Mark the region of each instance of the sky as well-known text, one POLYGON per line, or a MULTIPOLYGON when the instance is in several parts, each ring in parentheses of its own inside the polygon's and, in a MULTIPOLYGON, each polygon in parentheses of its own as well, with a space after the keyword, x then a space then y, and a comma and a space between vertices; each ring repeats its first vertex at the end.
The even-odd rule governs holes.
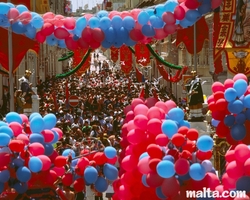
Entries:
POLYGON ((99 4, 103 2, 103 0, 71 0, 72 6, 72 11, 75 12, 77 8, 78 9, 80 7, 82 7, 84 10, 84 7, 87 3, 88 5, 88 9, 92 9, 92 7, 95 7, 98 2, 99 4))

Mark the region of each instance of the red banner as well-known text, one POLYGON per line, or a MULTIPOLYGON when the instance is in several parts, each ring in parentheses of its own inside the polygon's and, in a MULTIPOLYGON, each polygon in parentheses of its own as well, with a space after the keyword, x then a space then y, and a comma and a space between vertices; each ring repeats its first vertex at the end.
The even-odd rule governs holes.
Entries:
MULTIPOLYGON (((39 44, 36 42, 30 39, 25 36, 13 33, 12 34, 12 42, 13 46, 12 50, 13 58, 13 72, 15 72, 21 62, 28 50, 32 50, 36 52, 37 54, 39 51, 39 44)), ((1 28, 0 29, 0 34, 1 38, 0 43, 0 62, 3 67, 6 71, 9 71, 9 62, 8 43, 8 30, 1 28)))
POLYGON ((123 45, 120 49, 120 55, 121 69, 125 74, 129 74, 132 69, 132 53, 127 46, 123 45))
POLYGON ((112 47, 110 48, 111 54, 111 59, 114 63, 117 62, 117 61, 119 57, 119 49, 114 47, 112 47))
POLYGON ((148 49, 145 44, 143 44, 139 43, 135 45, 135 51, 136 61, 139 65, 140 64, 144 66, 147 66, 150 61, 150 53, 148 49))
MULTIPOLYGON (((76 49, 78 50, 74 50, 73 63, 73 67, 75 67, 80 63, 84 56, 87 52, 89 50, 85 49, 76 49)), ((76 73, 78 76, 81 76, 84 72, 85 74, 86 70, 90 68, 91 56, 89 56, 85 62, 81 67, 76 73)))

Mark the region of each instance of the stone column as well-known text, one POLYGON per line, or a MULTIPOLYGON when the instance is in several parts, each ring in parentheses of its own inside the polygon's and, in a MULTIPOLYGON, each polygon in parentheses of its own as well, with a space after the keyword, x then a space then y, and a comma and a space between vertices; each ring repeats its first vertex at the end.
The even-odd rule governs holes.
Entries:
POLYGON ((37 89, 38 88, 34 87, 32 89, 35 94, 33 95, 32 96, 32 113, 37 112, 39 112, 39 103, 40 99, 38 95, 37 94, 37 89))
POLYGON ((210 72, 214 72, 214 51, 213 36, 214 28, 213 19, 213 15, 208 15, 207 19, 206 17, 206 22, 208 23, 209 31, 209 56, 208 54, 209 58, 209 70, 210 72))

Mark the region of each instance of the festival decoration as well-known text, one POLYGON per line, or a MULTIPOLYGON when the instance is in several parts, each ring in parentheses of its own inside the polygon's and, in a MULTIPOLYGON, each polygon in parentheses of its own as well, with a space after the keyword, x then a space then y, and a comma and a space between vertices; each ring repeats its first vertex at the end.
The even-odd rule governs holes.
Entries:
POLYGON ((74 52, 72 51, 70 51, 68 52, 60 58, 59 57, 58 61, 63 61, 68 59, 74 56, 74 52))
MULTIPOLYGON (((87 51, 87 49, 78 49, 74 51, 73 62, 72 68, 73 66, 73 68, 78 65, 78 62, 79 64, 86 53, 87 51)), ((85 73, 86 70, 90 68, 91 56, 88 56, 87 60, 83 63, 80 69, 76 71, 76 73, 79 77, 80 76, 84 73, 85 73)))
POLYGON ((110 49, 111 53, 110 51, 111 56, 110 54, 111 58, 111 60, 115 63, 118 61, 119 57, 119 52, 120 52, 118 48, 112 47, 110 49))
MULTIPOLYGON (((13 32, 18 34, 35 35, 36 40, 41 43, 45 42, 49 45, 54 46, 58 46, 62 48, 66 47, 71 50, 75 50, 84 43, 84 47, 95 49, 101 46, 104 48, 109 48, 112 46, 119 48, 124 44, 128 46, 133 46, 138 43, 146 44, 153 39, 159 40, 165 38, 166 36, 175 32, 177 27, 184 28, 191 26, 203 15, 215 9, 211 0, 203 1, 195 6, 188 6, 183 2, 179 2, 175 0, 171 0, 163 4, 156 5, 154 9, 150 8, 146 9, 136 9, 122 12, 112 11, 110 13, 106 11, 100 11, 94 15, 85 15, 79 18, 65 17, 49 12, 42 15, 42 16, 35 12, 30 12, 26 6, 22 5, 18 5, 16 6, 10 3, 0 3, 0 16, 1 20, 0 27, 12 27, 13 32), (185 18, 184 15, 183 9, 185 12, 185 18)), ((219 0, 216 5, 220 4, 222 0, 219 0)))
POLYGON ((121 69, 125 74, 129 74, 132 69, 132 53, 127 46, 123 45, 120 49, 120 55, 121 69))
POLYGON ((134 48, 135 48, 135 53, 136 61, 137 63, 142 65, 143 66, 147 66, 150 62, 150 53, 149 51, 145 45, 146 44, 142 44, 138 43, 139 44, 136 44, 134 48))

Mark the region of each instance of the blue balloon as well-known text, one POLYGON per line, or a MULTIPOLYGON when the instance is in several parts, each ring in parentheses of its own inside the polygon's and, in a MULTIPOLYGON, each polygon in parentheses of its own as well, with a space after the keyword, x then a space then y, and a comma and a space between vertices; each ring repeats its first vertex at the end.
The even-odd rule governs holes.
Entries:
POLYGON ((106 163, 103 168, 103 172, 105 177, 109 180, 113 181, 117 179, 118 177, 118 169, 113 165, 106 163))
POLYGON ((50 113, 48 114, 43 117, 44 125, 44 129, 51 129, 55 127, 57 120, 56 116, 53 114, 50 113))
POLYGON ((198 138, 197 143, 197 147, 200 151, 205 152, 209 151, 213 148, 213 144, 214 144, 213 140, 210 136, 206 135, 202 135, 202 136, 198 138))
POLYGON ((58 142, 59 138, 59 135, 56 131, 52 130, 53 134, 54 134, 54 138, 52 142, 50 143, 52 144, 56 144, 54 143, 58 142))
POLYGON ((119 48, 123 45, 123 41, 122 41, 117 38, 116 38, 113 44, 113 45, 115 48, 119 48))
POLYGON ((2 121, 0 121, 0 127, 5 126, 9 127, 8 126, 8 124, 6 122, 2 121))
POLYGON ((38 29, 42 28, 44 24, 44 20, 43 19, 40 15, 36 14, 35 13, 32 17, 31 22, 30 22, 33 27, 37 29, 38 29))
POLYGON ((80 37, 76 35, 74 35, 72 39, 75 41, 78 41, 80 37))
POLYGON ((237 124, 244 124, 246 120, 246 115, 243 113, 239 113, 235 118, 237 124))
POLYGON ((159 4, 161 5, 157 5, 155 8, 155 15, 161 18, 164 12, 166 12, 166 8, 165 5, 159 4))
POLYGON ((141 154, 139 158, 139 160, 143 159, 144 158, 149 156, 150 155, 146 152, 145 152, 141 154))
POLYGON ((233 87, 236 91, 238 97, 240 97, 245 94, 245 93, 247 90, 247 86, 248 86, 246 81, 242 79, 238 79, 240 80, 235 81, 233 87))
POLYGON ((167 155, 163 157, 163 160, 166 160, 171 162, 174 163, 175 161, 174 157, 170 155, 167 155))
POLYGON ((114 16, 111 21, 112 27, 115 29, 119 29, 122 25, 123 20, 122 19, 120 16, 114 16))
POLYGON ((24 160, 20 158, 16 158, 12 161, 12 165, 15 167, 20 167, 24 166, 24 160))
POLYGON ((26 11, 29 11, 27 7, 24 5, 17 5, 16 8, 19 12, 20 14, 26 11))
POLYGON ((9 144, 9 143, 11 139, 11 138, 8 134, 0 132, 0 146, 3 146, 1 147, 6 146, 9 144))
POLYGON ((245 113, 247 120, 250 120, 250 109, 247 109, 245 112, 245 113))
POLYGON ((117 154, 117 152, 115 148, 111 146, 107 146, 109 147, 105 147, 104 152, 105 156, 110 159, 113 159, 117 154))
POLYGON ((212 126, 217 127, 220 122, 219 120, 212 119, 211 122, 212 126))
POLYGON ((42 170, 43 164, 41 160, 37 157, 33 157, 35 156, 31 157, 28 163, 28 166, 30 170, 31 171, 35 173, 36 173, 42 170))
POLYGON ((6 27, 4 28, 10 27, 10 23, 8 18, 7 15, 0 14, 0 27, 6 27))
POLYGON ((67 149, 63 151, 62 156, 68 157, 71 153, 72 158, 75 158, 75 152, 74 151, 70 149, 67 149))
POLYGON ((32 113, 29 117, 29 121, 31 122, 32 119, 37 116, 42 117, 40 113, 36 112, 32 113))
POLYGON ((250 177, 248 176, 243 176, 239 178, 236 183, 236 190, 241 191, 246 191, 246 193, 250 192, 250 183, 249 185, 250 181, 250 177))
POLYGON ((155 16, 151 16, 149 19, 150 22, 152 26, 153 27, 158 29, 163 27, 164 25, 164 23, 160 17, 153 15, 155 16))
POLYGON ((165 12, 174 12, 175 9, 177 5, 179 5, 178 1, 176 0, 169 0, 164 4, 165 8, 165 12))
POLYGON ((114 30, 116 31, 116 34, 118 38, 117 39, 121 40, 122 43, 125 43, 129 38, 129 34, 128 30, 123 27, 119 28, 121 29, 114 30))
POLYGON ((34 143, 37 142, 43 144, 45 143, 45 140, 43 135, 38 133, 32 133, 29 138, 30 139, 30 143, 34 143))
POLYGON ((188 21, 195 22, 199 19, 200 19, 201 15, 197 10, 191 10, 191 9, 187 11, 185 17, 188 21))
POLYGON ((236 91, 234 88, 228 88, 227 90, 226 88, 224 95, 225 99, 227 102, 231 102, 235 100, 237 96, 237 92, 236 91))
POLYGON ((94 184, 95 188, 98 192, 102 193, 106 191, 108 187, 108 183, 106 179, 102 177, 98 177, 98 178, 94 184))
POLYGON ((25 34, 26 36, 27 37, 31 39, 35 39, 36 35, 36 28, 32 28, 28 30, 27 31, 25 34))
POLYGON ((136 43, 136 41, 134 41, 130 38, 128 38, 127 41, 125 41, 126 46, 134 46, 136 43))
POLYGON ((0 171, 0 181, 1 183, 5 183, 9 180, 10 176, 10 174, 9 170, 5 169, 7 170, 4 170, 0 171))
POLYGON ((4 183, 0 182, 0 193, 2 193, 4 191, 5 185, 4 183))
POLYGON ((235 121, 235 117, 232 115, 227 115, 224 119, 224 124, 230 127, 234 125, 235 121))
POLYGON ((138 23, 142 25, 144 25, 148 23, 150 15, 149 16, 148 12, 144 11, 141 11, 138 15, 138 23))
POLYGON ((147 175, 145 174, 143 174, 141 178, 141 181, 145 187, 149 187, 149 186, 146 181, 147 175))
MULTIPOLYGON (((45 149, 45 153, 44 154, 48 156, 51 156, 53 154, 54 150, 54 148, 52 144, 45 143, 44 145, 43 143, 43 145, 45 149)), ((72 155, 73 159, 75 156, 73 157, 72 155)))
POLYGON ((9 7, 11 6, 6 3, 2 3, 1 1, 0 6, 0 14, 7 15, 11 7, 9 7))
POLYGON ((97 17, 101 19, 101 18, 108 17, 109 13, 107 12, 108 11, 103 10, 99 11, 96 15, 97 17))
POLYGON ((186 120, 181 121, 179 123, 179 127, 185 126, 186 127, 190 128, 191 127, 189 122, 186 120))
POLYGON ((178 127, 176 123, 174 121, 170 120, 164 120, 161 127, 163 133, 168 136, 168 138, 172 139, 170 138, 172 138, 174 134, 178 132, 178 127))
POLYGON ((109 17, 102 17, 100 20, 100 25, 99 23, 100 28, 104 31, 108 29, 111 25, 111 21, 109 17))
POLYGON ((132 30, 135 26, 135 21, 131 16, 127 16, 123 19, 122 24, 122 26, 128 30, 128 31, 132 30))
POLYGON ((39 133, 44 130, 44 123, 43 118, 39 116, 35 116, 30 122, 30 127, 31 131, 35 133, 39 133))
POLYGON ((113 27, 111 27, 104 32, 106 41, 111 42, 109 43, 113 43, 116 37, 115 31, 113 27))
POLYGON ((178 108, 172 108, 168 113, 169 118, 172 120, 179 122, 184 120, 184 111, 182 109, 178 108))
POLYGON ((203 4, 198 7, 198 12, 202 15, 203 15, 212 11, 211 4, 203 4))
POLYGON ((20 124, 24 123, 23 122, 21 117, 18 113, 14 112, 10 112, 6 115, 6 119, 7 123, 16 122, 20 124))
POLYGON ((190 166, 189 174, 192 179, 196 181, 200 181, 201 180, 205 177, 206 173, 206 171, 204 167, 199 163, 195 163, 190 166))
POLYGON ((142 26, 142 30, 141 30, 144 36, 145 35, 147 37, 151 37, 155 36, 155 31, 153 27, 150 25, 146 24, 142 26))
POLYGON ((191 21, 190 21, 185 18, 184 19, 179 21, 181 22, 179 23, 182 28, 186 28, 190 27, 195 23, 191 21))
POLYGON ((99 18, 95 17, 91 17, 88 22, 88 25, 91 27, 89 28, 95 29, 93 28, 98 28, 100 24, 100 22, 99 18))
POLYGON ((95 183, 98 177, 98 171, 96 170, 97 169, 91 166, 89 166, 85 169, 84 174, 84 178, 86 181, 87 182, 90 184, 91 184, 95 183))
POLYGON ((12 138, 14 134, 11 128, 7 126, 0 126, 0 133, 5 133, 11 137, 12 138))
POLYGON ((239 100, 234 100, 236 101, 231 102, 228 104, 228 108, 229 112, 233 113, 234 114, 238 114, 242 112, 244 108, 244 107, 243 103, 239 100))
POLYGON ((71 166, 73 168, 75 168, 79 160, 80 159, 74 159, 73 161, 72 159, 71 166))
POLYGON ((107 41, 108 40, 104 40, 103 42, 102 40, 101 46, 106 49, 109 49, 112 45, 112 43, 107 41))
POLYGON ((233 139, 237 141, 243 140, 245 138, 246 134, 246 129, 244 125, 242 124, 236 124, 232 126, 230 130, 230 133, 233 139))
POLYGON ((214 200, 216 199, 212 197, 212 194, 214 193, 210 192, 211 193, 206 192, 204 195, 204 197, 199 197, 195 199, 198 200, 214 200))
POLYGON ((169 178, 173 176, 174 176, 175 172, 174 163, 171 163, 173 162, 166 160, 164 160, 160 162, 157 165, 157 166, 156 170, 159 176, 163 178, 169 178))
POLYGON ((250 94, 249 94, 245 96, 243 102, 244 107, 246 108, 250 108, 250 94))
POLYGON ((26 167, 19 167, 16 172, 17 178, 20 182, 26 182, 30 180, 31 176, 31 171, 26 167))
POLYGON ((53 46, 57 45, 57 38, 53 35, 55 34, 51 34, 51 35, 46 37, 46 42, 49 46, 53 46))
POLYGON ((79 30, 81 33, 83 30, 87 25, 87 19, 85 17, 81 17, 77 19, 76 22, 76 28, 75 29, 79 30))
POLYGON ((23 194, 28 190, 28 186, 27 183, 15 183, 15 185, 13 187, 16 191, 18 194, 23 194))
POLYGON ((149 17, 155 15, 155 10, 153 9, 146 9, 145 11, 148 13, 149 17))
POLYGON ((186 174, 181 176, 181 175, 178 176, 178 180, 179 179, 182 181, 186 181, 191 179, 190 174, 188 173, 186 174))
POLYGON ((167 199, 167 197, 163 194, 162 189, 161 187, 157 187, 155 191, 158 198, 161 199, 167 199))
POLYGON ((62 48, 66 48, 66 45, 65 40, 58 40, 58 47, 62 48))

